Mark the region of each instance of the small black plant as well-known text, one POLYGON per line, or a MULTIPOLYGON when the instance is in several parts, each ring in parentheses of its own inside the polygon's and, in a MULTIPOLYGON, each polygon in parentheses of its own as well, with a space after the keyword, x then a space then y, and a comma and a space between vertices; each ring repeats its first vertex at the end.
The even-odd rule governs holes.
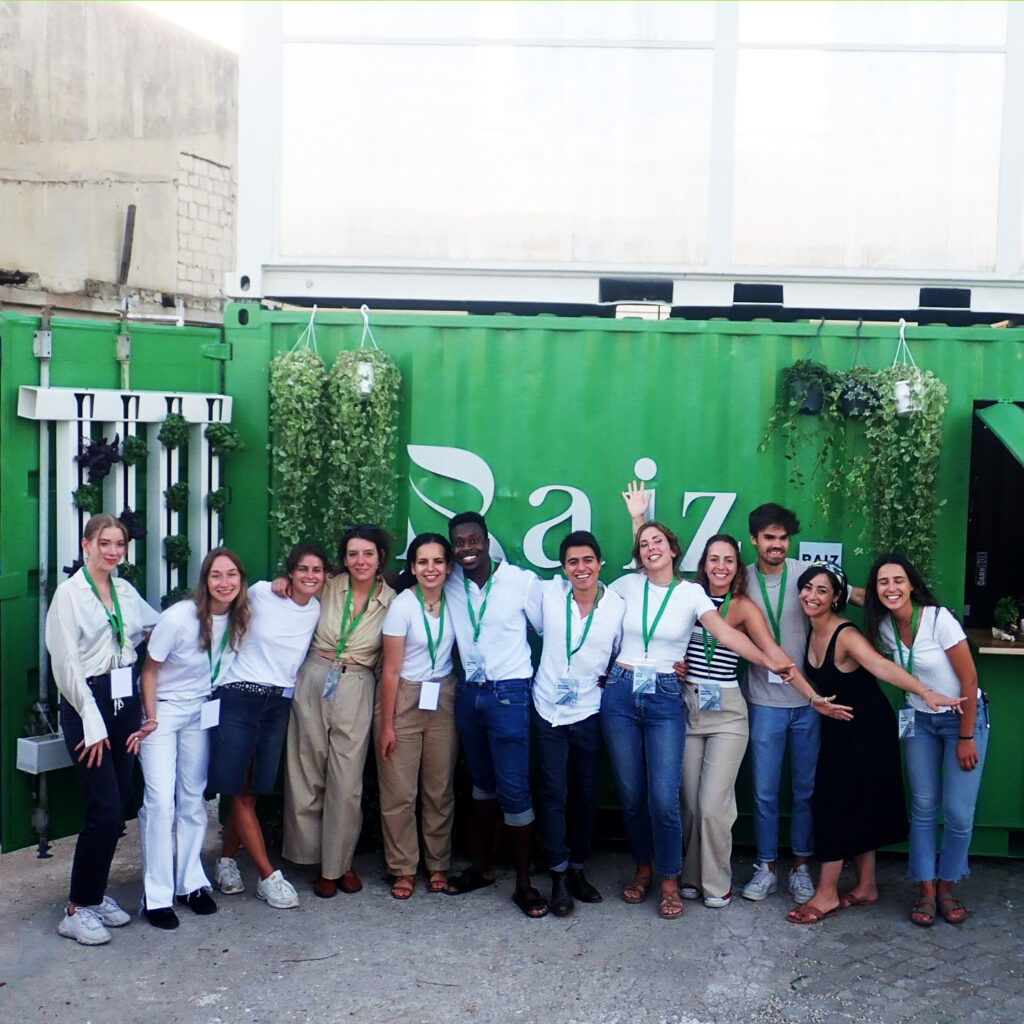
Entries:
POLYGON ((119 452, 119 437, 115 434, 112 442, 108 444, 106 438, 90 441, 87 445, 84 438, 81 451, 76 458, 87 470, 89 484, 98 482, 108 476, 113 465, 121 460, 119 452))
POLYGON ((142 514, 133 510, 129 507, 125 507, 122 511, 119 517, 124 524, 128 531, 130 541, 141 540, 147 536, 147 532, 142 520, 142 514))

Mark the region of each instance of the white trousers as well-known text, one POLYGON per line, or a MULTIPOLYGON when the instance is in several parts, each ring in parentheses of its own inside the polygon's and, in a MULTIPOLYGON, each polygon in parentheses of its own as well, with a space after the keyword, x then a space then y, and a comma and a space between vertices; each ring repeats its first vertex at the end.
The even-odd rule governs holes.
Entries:
POLYGON ((183 895, 211 885, 200 860, 209 818, 204 799, 209 755, 209 733, 200 729, 200 717, 205 698, 187 700, 157 700, 158 728, 141 743, 139 757, 145 780, 144 800, 139 816, 145 898, 147 909, 172 907, 175 895, 183 895))

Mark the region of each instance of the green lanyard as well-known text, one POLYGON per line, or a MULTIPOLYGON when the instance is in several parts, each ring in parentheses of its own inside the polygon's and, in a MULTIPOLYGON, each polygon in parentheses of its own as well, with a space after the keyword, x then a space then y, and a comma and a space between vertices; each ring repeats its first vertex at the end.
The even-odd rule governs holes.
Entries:
POLYGON ((442 591, 439 617, 440 621, 438 634, 436 640, 432 636, 424 598, 418 582, 415 589, 421 608, 423 623, 427 638, 427 642, 431 663, 431 670, 435 670, 437 651, 443 638, 444 628, 445 600, 442 591))
MULTIPOLYGON (((702 627, 704 653, 707 665, 710 669, 719 642, 717 637, 710 639, 707 630, 702 627)), ((726 618, 731 600, 732 594, 731 592, 727 594, 719 612, 723 620, 726 618)))
POLYGON ((909 674, 913 674, 913 644, 916 638, 920 615, 920 606, 914 605, 911 622, 911 639, 906 660, 904 658, 904 651, 899 632, 899 625, 894 615, 890 612, 890 617, 900 664, 909 674))
POLYGON ((591 627, 592 622, 600 597, 600 591, 597 596, 594 604, 588 616, 579 642, 575 648, 571 647, 572 598, 572 590, 570 586, 566 601, 566 642, 567 670, 571 663, 571 659, 583 646, 591 627))
POLYGON ((347 597, 340 630, 340 637, 336 653, 336 659, 341 659, 349 639, 356 629, 369 607, 377 588, 373 589, 368 597, 366 606, 349 626, 353 605, 354 593, 350 579, 350 586, 347 597))
POLYGON ((777 608, 773 610, 768 595, 764 574, 758 568, 756 572, 766 611, 773 630, 776 644, 781 644, 781 624, 783 612, 788 574, 788 563, 784 562, 778 599, 777 608))
POLYGON ((214 685, 219 674, 223 655, 228 645, 231 631, 231 623, 229 619, 223 634, 219 652, 216 663, 213 662, 212 649, 207 651, 208 659, 210 665, 211 679, 211 687, 214 685))
POLYGON ((463 580, 466 595, 468 612, 473 630, 473 642, 478 642, 489 594, 493 581, 496 564, 492 559, 491 564, 491 572, 483 592, 484 596, 480 609, 478 619, 474 612, 470 598, 469 580, 464 575, 463 580))
POLYGON ((87 568, 83 566, 82 571, 88 583, 101 605, 111 627, 120 652, 124 648, 125 637, 123 619, 116 588, 112 579, 110 581, 110 587, 114 609, 112 613, 106 606, 92 577, 87 568))
POLYGON ((671 597, 673 591, 679 582, 678 578, 674 578, 662 602, 652 625, 648 628, 648 602, 650 579, 645 579, 642 628, 645 653, 646 655, 650 642, 653 638, 657 627, 671 597))

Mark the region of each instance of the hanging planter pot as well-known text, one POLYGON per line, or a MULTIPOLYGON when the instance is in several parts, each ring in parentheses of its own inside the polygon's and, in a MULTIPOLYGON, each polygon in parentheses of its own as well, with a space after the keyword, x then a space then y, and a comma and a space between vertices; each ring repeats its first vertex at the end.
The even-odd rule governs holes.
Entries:
POLYGON ((876 384, 877 374, 867 367, 859 366, 836 374, 832 400, 842 415, 849 419, 858 419, 864 417, 878 400, 879 394, 876 384))
POLYGON ((789 409, 797 414, 808 415, 820 415, 824 408, 826 395, 830 389, 833 381, 831 372, 824 365, 804 358, 783 370, 783 382, 788 398, 789 409))
POLYGON ((893 400, 897 415, 905 416, 918 411, 922 408, 923 396, 922 386, 920 380, 907 378, 897 381, 893 386, 892 390, 893 400))

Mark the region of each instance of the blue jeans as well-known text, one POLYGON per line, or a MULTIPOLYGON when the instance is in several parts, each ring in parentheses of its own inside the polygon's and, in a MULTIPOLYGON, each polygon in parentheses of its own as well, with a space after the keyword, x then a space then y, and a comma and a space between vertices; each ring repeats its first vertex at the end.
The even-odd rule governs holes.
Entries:
POLYGON ((765 706, 750 703, 748 707, 750 734, 749 743, 753 792, 753 819, 757 857, 761 863, 777 861, 779 838, 779 815, 778 804, 784 753, 789 742, 792 788, 791 845, 794 856, 809 857, 814 854, 814 838, 811 805, 820 739, 820 720, 818 712, 808 705, 790 708, 765 706))
POLYGON ((599 714, 595 714, 572 724, 553 726, 534 710, 533 717, 541 779, 538 810, 547 868, 554 871, 564 871, 569 867, 581 869, 590 853, 594 823, 596 816, 597 786, 601 749, 601 731, 599 714))
POLYGON ((977 766, 969 772, 960 768, 956 755, 957 741, 962 725, 961 716, 951 713, 930 714, 918 711, 915 717, 915 735, 905 740, 906 768, 911 797, 908 875, 919 881, 943 880, 956 882, 968 876, 968 851, 972 834, 974 815, 988 743, 988 709, 979 702, 974 732, 979 758, 977 766), (937 830, 940 805, 943 813, 943 836, 941 850, 937 855, 937 830))
POLYGON ((686 725, 680 682, 675 674, 658 674, 656 692, 635 694, 632 690, 634 672, 615 665, 610 673, 603 693, 600 713, 601 723, 622 805, 624 823, 633 859, 640 865, 656 860, 662 878, 677 878, 682 871, 682 831, 679 796, 686 725))
POLYGON ((456 691, 454 717, 473 781, 473 799, 478 800, 499 800, 507 826, 529 825, 534 819, 529 774, 530 740, 531 680, 527 678, 476 683, 461 682, 456 691))

